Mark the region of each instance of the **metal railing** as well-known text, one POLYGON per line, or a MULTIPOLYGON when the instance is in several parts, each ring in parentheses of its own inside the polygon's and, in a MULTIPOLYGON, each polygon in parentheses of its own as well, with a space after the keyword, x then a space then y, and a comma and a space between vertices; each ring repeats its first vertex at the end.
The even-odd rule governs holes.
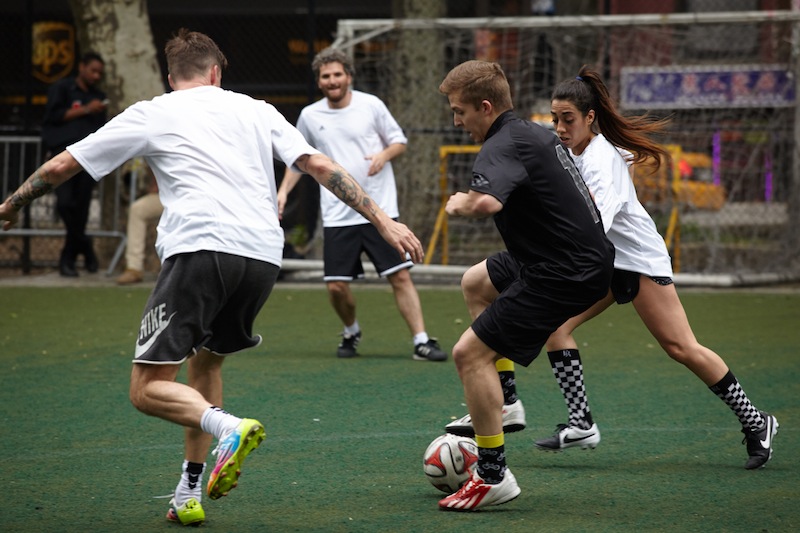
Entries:
MULTIPOLYGON (((124 185, 123 173, 120 168, 111 175, 101 180, 95 189, 91 205, 87 233, 90 237, 120 239, 106 272, 110 276, 116 267, 126 246, 127 238, 124 229, 120 227, 120 216, 123 206, 121 191, 124 185), (104 216, 104 203, 113 210, 110 216, 104 216), (110 203, 102 201, 108 194, 112 195, 110 203)), ((0 136, 0 198, 5 199, 19 187, 42 163, 46 155, 42 147, 40 138, 35 136, 0 136)), ((0 239, 22 237, 22 246, 20 261, 23 272, 29 272, 34 263, 31 257, 31 239, 45 237, 64 237, 66 232, 56 213, 54 195, 50 194, 35 201, 23 210, 21 219, 18 226, 7 231, 0 232, 0 239)), ((134 171, 130 181, 131 189, 130 199, 135 199, 135 190, 136 176, 134 171)), ((58 257, 58 250, 53 249, 53 260, 58 257)))

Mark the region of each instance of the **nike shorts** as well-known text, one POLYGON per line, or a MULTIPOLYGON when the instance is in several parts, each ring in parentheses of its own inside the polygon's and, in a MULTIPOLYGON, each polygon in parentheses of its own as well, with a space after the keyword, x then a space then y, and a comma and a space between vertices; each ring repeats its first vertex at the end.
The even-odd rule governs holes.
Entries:
POLYGON ((261 336, 251 334, 254 320, 271 292, 277 278, 279 267, 262 261, 219 252, 201 251, 172 256, 165 261, 143 313, 133 362, 151 364, 180 364, 203 347, 219 355, 229 355, 260 344, 261 336))
POLYGON ((528 366, 539 354, 550 335, 568 319, 581 313, 602 298, 608 293, 608 279, 587 280, 583 282, 563 281, 526 276, 524 280, 521 274, 521 265, 507 252, 502 252, 487 258, 488 275, 500 295, 475 320, 471 326, 478 338, 497 353, 523 366, 528 366))
MULTIPOLYGON (((611 290, 617 304, 625 304, 631 302, 638 295, 640 278, 643 274, 618 269, 615 268, 611 284, 611 290)), ((651 280, 660 285, 665 286, 673 283, 672 277, 657 277, 649 276, 651 280)))
POLYGON ((407 258, 401 257, 398 251, 388 244, 372 224, 361 224, 353 226, 337 227, 325 227, 323 237, 324 281, 351 281, 365 277, 361 259, 362 252, 366 253, 380 276, 385 277, 401 270, 411 268, 414 263, 407 258))

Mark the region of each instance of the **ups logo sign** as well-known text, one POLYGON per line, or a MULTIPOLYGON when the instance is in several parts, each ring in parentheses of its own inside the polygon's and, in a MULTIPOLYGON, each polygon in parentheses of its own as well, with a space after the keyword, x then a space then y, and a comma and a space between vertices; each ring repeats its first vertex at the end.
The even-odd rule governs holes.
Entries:
POLYGON ((48 84, 66 76, 72 71, 75 59, 74 30, 71 24, 60 22, 39 22, 33 24, 32 37, 33 42, 32 51, 33 76, 39 80, 48 84))

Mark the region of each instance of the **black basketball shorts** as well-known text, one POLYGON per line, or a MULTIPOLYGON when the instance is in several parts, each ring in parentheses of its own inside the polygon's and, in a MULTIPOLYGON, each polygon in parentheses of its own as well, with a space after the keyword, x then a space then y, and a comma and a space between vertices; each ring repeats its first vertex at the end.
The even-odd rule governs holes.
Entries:
POLYGON ((180 364, 203 347, 219 355, 229 355, 260 344, 262 337, 252 334, 253 323, 275 284, 279 270, 278 266, 262 261, 219 252, 201 251, 172 256, 165 260, 155 286, 145 307, 136 344, 134 363, 161 364, 180 364))
POLYGON ((351 281, 365 277, 361 259, 362 252, 366 253, 380 276, 385 277, 401 270, 411 268, 414 264, 407 257, 403 258, 398 251, 388 244, 372 224, 367 223, 352 226, 338 227, 325 227, 323 237, 324 281, 351 281))

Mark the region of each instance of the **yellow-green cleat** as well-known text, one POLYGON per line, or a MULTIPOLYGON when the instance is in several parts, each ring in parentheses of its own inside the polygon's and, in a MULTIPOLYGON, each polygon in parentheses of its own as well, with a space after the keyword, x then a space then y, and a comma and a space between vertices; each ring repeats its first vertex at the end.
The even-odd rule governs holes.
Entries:
POLYGON ((221 438, 214 452, 217 456, 216 465, 210 476, 207 488, 207 493, 211 499, 217 499, 228 494, 230 490, 236 487, 238 483, 238 479, 241 474, 241 467, 248 454, 258 447, 265 437, 265 432, 261 423, 253 419, 243 419, 235 429, 221 438))
POLYGON ((201 504, 197 499, 191 498, 181 506, 176 506, 174 498, 170 500, 170 508, 166 516, 167 520, 185 525, 198 526, 204 522, 205 518, 205 514, 201 504))

